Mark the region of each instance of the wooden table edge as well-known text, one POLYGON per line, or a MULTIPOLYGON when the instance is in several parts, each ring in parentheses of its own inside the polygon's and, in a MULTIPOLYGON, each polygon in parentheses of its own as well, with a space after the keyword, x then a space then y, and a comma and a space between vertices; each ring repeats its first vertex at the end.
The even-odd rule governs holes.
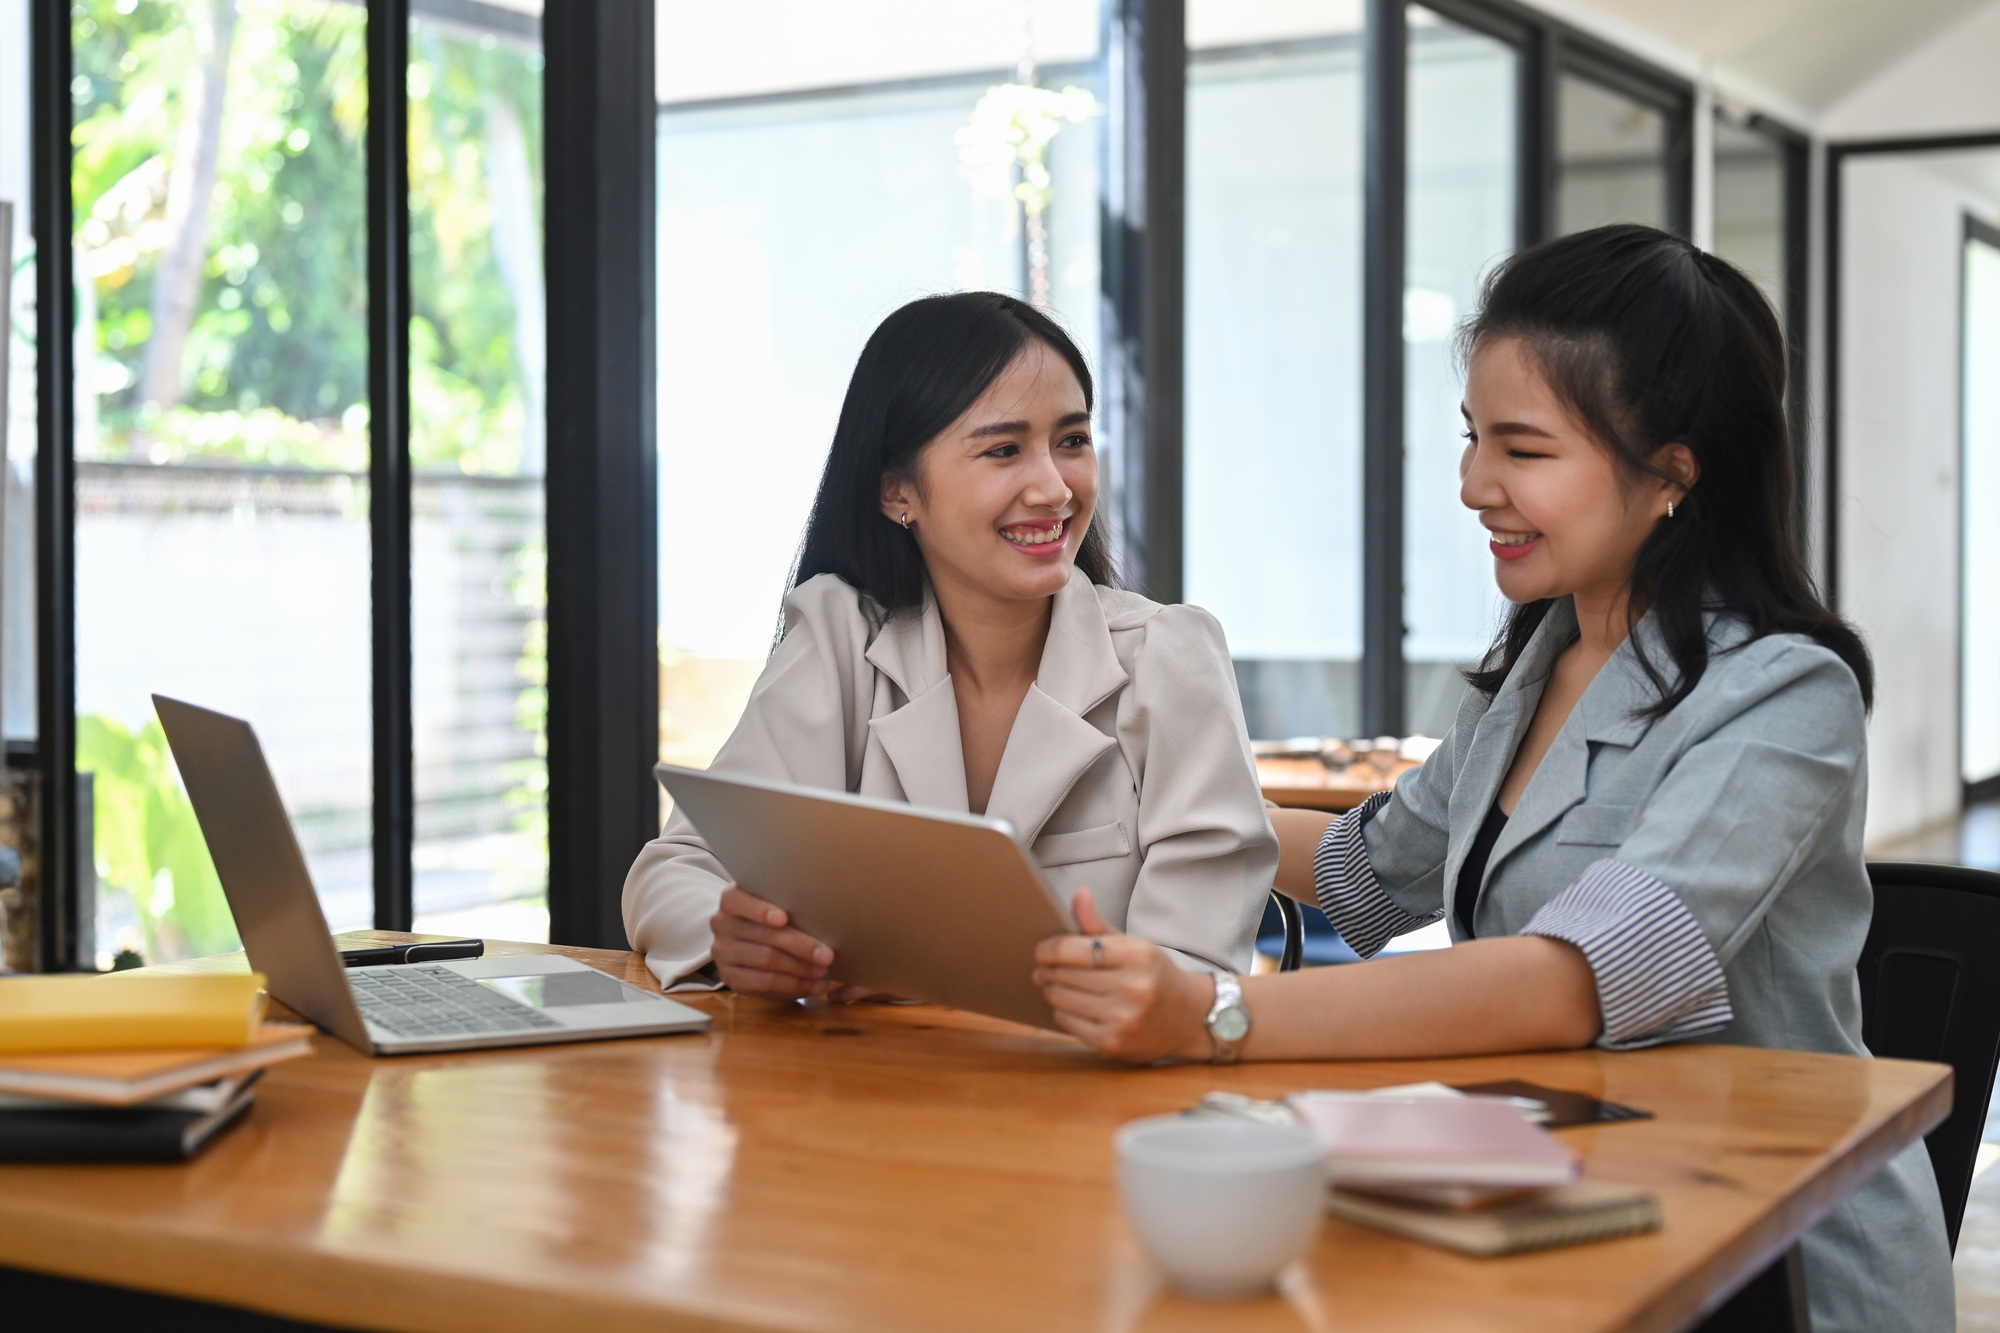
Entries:
POLYGON ((1811 1178, 1781 1203, 1719 1247, 1672 1289, 1646 1304, 1639 1320, 1627 1326, 1629 1333, 1672 1333, 1692 1327, 1781 1257, 1814 1226, 1898 1154, 1947 1119, 1952 1109, 1953 1073, 1951 1066, 1926 1062, 1884 1060, 1880 1062, 1933 1069, 1933 1081, 1917 1100, 1873 1127, 1852 1150, 1834 1160, 1831 1152, 1822 1155, 1811 1178), (1710 1292, 1708 1300, 1690 1303, 1676 1297, 1689 1290, 1710 1292))
POLYGON ((270 1246, 225 1232, 164 1247, 146 1226, 54 1216, 44 1211, 16 1216, 0 1198, 0 1266, 152 1295, 175 1297, 357 1333, 486 1333, 495 1327, 565 1327, 586 1314, 593 1333, 771 1333, 769 1322, 747 1322, 686 1307, 669 1311, 625 1293, 595 1288, 584 1306, 577 1292, 440 1269, 400 1266, 383 1257, 270 1246), (118 1272, 108 1273, 86 1261, 94 1246, 102 1245, 107 1231, 124 1233, 118 1272), (266 1269, 275 1259, 283 1261, 287 1279, 277 1285, 248 1275, 266 1269), (200 1264, 187 1263, 190 1245, 202 1245, 200 1264), (134 1253, 145 1257, 135 1268, 134 1253))

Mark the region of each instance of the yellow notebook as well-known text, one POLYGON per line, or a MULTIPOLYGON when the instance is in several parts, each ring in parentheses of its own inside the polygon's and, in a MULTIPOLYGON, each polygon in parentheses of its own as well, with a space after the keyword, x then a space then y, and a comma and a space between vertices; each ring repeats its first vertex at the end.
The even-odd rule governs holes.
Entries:
POLYGON ((115 1050, 208 1047, 243 1047, 257 1037, 265 1010, 264 977, 257 973, 187 975, 135 974, 109 977, 75 974, 0 977, 0 1052, 115 1050))

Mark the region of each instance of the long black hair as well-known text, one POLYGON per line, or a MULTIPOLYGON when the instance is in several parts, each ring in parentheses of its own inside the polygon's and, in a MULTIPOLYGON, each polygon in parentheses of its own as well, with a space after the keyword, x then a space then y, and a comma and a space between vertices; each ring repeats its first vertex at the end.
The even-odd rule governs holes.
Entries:
MULTIPOLYGON (((1661 445, 1683 443, 1699 464, 1699 479, 1641 546, 1631 578, 1631 622, 1651 610, 1674 668, 1671 680, 1634 640, 1641 666, 1661 697, 1643 713, 1662 717, 1692 692, 1709 664, 1704 612, 1717 610, 1743 620, 1752 639, 1775 633, 1803 633, 1835 653, 1853 671, 1865 704, 1872 704, 1873 666, 1859 634, 1821 602, 1800 553, 1795 506, 1797 485, 1785 411, 1786 353, 1777 317, 1758 287, 1737 268, 1675 236, 1642 225, 1615 225, 1573 234, 1519 253, 1496 269, 1460 339, 1461 359, 1496 339, 1518 339, 1554 394, 1629 475, 1667 476, 1651 460, 1661 445)), ((1552 604, 1546 599, 1513 606, 1486 657, 1466 679, 1489 697, 1498 690, 1552 604)))
MULTIPOLYGON (((1060 355, 1080 384, 1087 408, 1093 404, 1093 382, 1083 355, 1057 323, 1027 303, 999 292, 975 291, 921 298, 892 312, 867 340, 853 372, 790 583, 794 587, 817 575, 831 572, 874 600, 885 615, 922 607, 925 595, 925 567, 913 535, 887 520, 880 507, 883 476, 912 480, 922 448, 962 416, 1032 340, 1060 355)), ((1096 584, 1114 583, 1114 568, 1102 524, 1093 521, 1078 547, 1076 565, 1096 584)))

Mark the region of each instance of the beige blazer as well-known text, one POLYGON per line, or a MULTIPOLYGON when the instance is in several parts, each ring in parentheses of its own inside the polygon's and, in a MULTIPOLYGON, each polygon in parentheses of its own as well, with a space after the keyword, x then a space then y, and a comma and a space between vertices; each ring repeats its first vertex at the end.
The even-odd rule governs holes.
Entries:
MULTIPOLYGON (((1042 662, 1009 735, 985 814, 1011 822, 1058 895, 1088 885, 1109 923, 1167 946, 1184 966, 1248 970, 1256 927, 1277 868, 1277 844, 1264 808, 1224 635, 1214 617, 1194 606, 1157 604, 1130 592, 1095 586, 1079 571, 1057 595, 1042 662)), ((714 768, 957 812, 969 809, 958 717, 936 603, 878 625, 873 602, 833 575, 820 575, 797 587, 785 603, 785 632, 714 768)), ((730 878, 685 818, 675 811, 661 836, 641 850, 623 888, 623 915, 628 938, 664 984, 713 984, 692 974, 710 961, 710 919, 730 878)))

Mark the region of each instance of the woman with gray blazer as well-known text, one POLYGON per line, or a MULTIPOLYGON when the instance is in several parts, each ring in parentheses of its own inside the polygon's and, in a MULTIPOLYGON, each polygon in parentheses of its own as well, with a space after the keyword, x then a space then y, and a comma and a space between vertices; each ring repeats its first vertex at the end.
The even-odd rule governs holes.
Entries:
MULTIPOLYGON (((1243 982, 1171 974, 1151 946, 1090 923, 1087 894, 1077 902, 1082 935, 1045 942, 1037 976, 1067 1029, 1120 1058, 1382 1058, 1587 1046, 1624 1050, 1689 1039, 1863 1055, 1857 967, 1873 903, 1862 856, 1870 661, 1857 635, 1819 602, 1796 552, 1781 335, 1774 313, 1751 281, 1723 261, 1652 228, 1619 226, 1573 235, 1515 256, 1496 273, 1465 336, 1467 441, 1460 497, 1490 532, 1497 584, 1513 607, 1439 751, 1387 792, 1338 820, 1281 814, 1279 888, 1316 902, 1364 958, 1398 934, 1444 919, 1453 948, 1243 982)), ((1936 1181, 1919 1142, 1833 1211, 1802 1243, 1815 1330, 1944 1330, 1953 1326, 1953 1287, 1936 1181)))
MULTIPOLYGON (((1080 351, 1047 316, 1001 293, 974 292, 920 299, 891 314, 864 347, 847 394, 784 612, 783 635, 714 766, 730 771, 1009 821, 1057 890, 1091 885, 1108 917, 1192 970, 1246 968, 1277 863, 1222 630, 1205 610, 1160 604, 1113 586, 1108 546, 1094 515, 1099 480, 1090 431, 1091 379, 1080 351)), ((622 898, 627 935, 662 982, 778 997, 857 994, 831 981, 833 951, 732 882, 689 821, 677 811, 631 867, 622 898)))

